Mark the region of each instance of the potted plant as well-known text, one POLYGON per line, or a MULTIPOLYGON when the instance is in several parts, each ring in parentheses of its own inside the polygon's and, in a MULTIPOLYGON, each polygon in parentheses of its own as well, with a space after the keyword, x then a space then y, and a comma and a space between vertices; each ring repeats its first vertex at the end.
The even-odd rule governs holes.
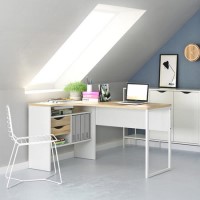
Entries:
POLYGON ((66 85, 64 89, 64 91, 69 92, 70 94, 70 99, 75 100, 81 100, 82 94, 82 92, 87 90, 87 88, 86 84, 80 81, 76 81, 78 82, 72 82, 66 85))

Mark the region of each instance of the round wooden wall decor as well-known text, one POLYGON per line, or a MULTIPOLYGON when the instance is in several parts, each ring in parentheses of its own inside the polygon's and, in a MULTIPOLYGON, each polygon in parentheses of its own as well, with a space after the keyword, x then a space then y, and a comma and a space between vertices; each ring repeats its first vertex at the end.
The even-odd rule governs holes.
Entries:
POLYGON ((187 60, 193 62, 197 61, 200 57, 200 49, 198 45, 196 44, 189 44, 185 47, 184 54, 187 60))

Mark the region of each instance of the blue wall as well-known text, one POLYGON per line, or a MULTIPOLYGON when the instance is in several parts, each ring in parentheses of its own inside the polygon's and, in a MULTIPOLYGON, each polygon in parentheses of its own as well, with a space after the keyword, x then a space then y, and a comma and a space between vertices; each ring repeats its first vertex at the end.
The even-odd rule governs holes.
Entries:
POLYGON ((188 62, 184 56, 184 49, 187 44, 191 43, 195 43, 200 44, 200 11, 199 11, 171 38, 146 64, 128 81, 143 83, 149 83, 151 87, 158 87, 159 83, 159 60, 160 54, 178 54, 178 88, 195 89, 200 89, 200 61, 196 62, 188 62))

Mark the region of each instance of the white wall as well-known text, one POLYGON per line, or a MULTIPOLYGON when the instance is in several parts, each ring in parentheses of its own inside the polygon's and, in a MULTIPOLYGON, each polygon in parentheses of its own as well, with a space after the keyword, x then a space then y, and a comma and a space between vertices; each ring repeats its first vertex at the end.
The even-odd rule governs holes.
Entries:
POLYGON ((0 0, 0 31, 1 35, 0 40, 0 89, 21 88, 27 86, 34 77, 68 38, 98 3, 104 4, 143 9, 148 10, 142 17, 124 36, 95 67, 90 73, 88 77, 92 77, 95 83, 104 82, 108 80, 111 82, 118 82, 128 80, 164 45, 170 38, 199 8, 200 4, 200 0, 176 0, 176 4, 173 0, 164 1, 156 0, 123 0, 58 0, 50 0, 46 1, 36 0, 0 0))
MULTIPOLYGON (((14 90, 0 90, 0 131, 0 167, 8 164, 8 161, 12 150, 13 144, 13 143, 9 137, 8 137, 6 121, 6 104, 9 104, 10 106, 13 123, 13 125, 14 131, 16 135, 24 136, 27 135, 27 106, 25 98, 24 90, 22 89, 16 89, 14 90)), ((17 158, 16 163, 22 162, 26 160, 27 160, 27 149, 25 148, 21 151, 19 151, 19 155, 17 158)))

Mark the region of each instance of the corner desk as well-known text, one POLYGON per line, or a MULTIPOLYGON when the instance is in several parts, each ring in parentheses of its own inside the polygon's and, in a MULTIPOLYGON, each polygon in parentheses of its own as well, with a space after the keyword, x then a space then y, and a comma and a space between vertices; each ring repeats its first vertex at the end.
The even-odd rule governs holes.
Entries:
MULTIPOLYGON (((115 127, 128 128, 145 129, 145 179, 165 172, 171 170, 171 122, 170 118, 171 114, 171 105, 169 104, 150 103, 139 105, 122 105, 115 102, 101 102, 97 103, 69 101, 70 102, 54 103, 43 102, 37 103, 29 103, 29 135, 40 134, 51 134, 50 117, 50 111, 52 107, 59 107, 70 106, 74 108, 74 110, 78 110, 84 113, 90 113, 90 139, 83 142, 78 143, 74 143, 74 157, 89 159, 96 159, 96 126, 108 126, 115 127), (160 170, 152 173, 149 172, 149 130, 164 131, 168 133, 168 163, 165 169, 160 170), (48 126, 48 130, 44 128, 48 126)), ((29 151, 29 167, 31 168, 45 170, 50 171, 51 159, 51 155, 50 146, 45 144, 36 148, 30 146, 29 151), (41 158, 39 163, 37 158, 39 154, 41 158)))

